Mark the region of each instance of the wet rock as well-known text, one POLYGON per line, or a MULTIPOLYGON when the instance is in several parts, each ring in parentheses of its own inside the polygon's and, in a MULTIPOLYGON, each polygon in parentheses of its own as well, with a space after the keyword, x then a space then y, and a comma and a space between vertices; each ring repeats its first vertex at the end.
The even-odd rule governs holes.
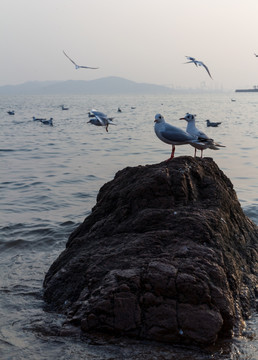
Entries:
POLYGON ((107 183, 100 189, 96 204, 91 213, 77 229, 70 235, 66 248, 49 269, 44 282, 44 298, 54 309, 67 315, 67 321, 87 332, 105 332, 165 342, 189 344, 211 344, 219 338, 232 336, 234 332, 241 333, 244 326, 244 320, 249 317, 255 305, 255 287, 257 283, 257 250, 258 228, 243 212, 239 203, 231 182, 210 158, 177 157, 171 161, 158 164, 126 168, 118 172, 113 180, 107 183))

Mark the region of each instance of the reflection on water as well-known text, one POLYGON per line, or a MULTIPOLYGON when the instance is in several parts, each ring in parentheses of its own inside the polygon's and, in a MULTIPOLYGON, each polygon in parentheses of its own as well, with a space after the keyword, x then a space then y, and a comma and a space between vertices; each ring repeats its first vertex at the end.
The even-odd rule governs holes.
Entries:
MULTIPOLYGON (((134 166, 161 162, 169 156, 171 150, 169 146, 159 141, 152 130, 155 113, 162 113, 167 121, 179 127, 185 126, 178 119, 188 112, 197 114, 197 125, 216 141, 227 146, 219 151, 205 150, 205 156, 211 156, 231 180, 244 210, 251 219, 258 224, 257 174, 258 130, 256 94, 235 94, 236 102, 231 102, 231 94, 187 94, 170 96, 61 96, 1 97, 0 125, 1 129, 0 158, 1 165, 0 180, 0 222, 1 277, 0 286, 0 359, 51 359, 57 357, 61 359, 176 359, 180 360, 233 359, 256 359, 258 346, 254 334, 257 330, 257 316, 248 321, 245 336, 207 349, 188 349, 150 342, 140 342, 130 339, 115 339, 103 335, 95 338, 76 334, 66 337, 57 336, 64 316, 47 312, 42 299, 42 284, 46 271, 64 248, 69 235, 90 212, 95 203, 99 188, 106 182, 112 179, 117 171, 127 166, 134 166), (107 134, 104 129, 88 124, 87 112, 93 107, 115 117, 114 122, 118 125, 111 128, 107 134), (49 127, 32 120, 32 116, 48 118, 53 117, 54 127, 49 127), (223 122, 218 128, 207 128, 204 121, 208 119, 223 122), (59 108, 62 103, 69 104, 69 111, 63 111, 59 108), (15 115, 11 117, 5 112, 11 107, 15 110, 15 115), (117 114, 118 106, 123 110, 117 114)), ((189 146, 176 146, 176 156, 193 155, 194 149, 189 146)))

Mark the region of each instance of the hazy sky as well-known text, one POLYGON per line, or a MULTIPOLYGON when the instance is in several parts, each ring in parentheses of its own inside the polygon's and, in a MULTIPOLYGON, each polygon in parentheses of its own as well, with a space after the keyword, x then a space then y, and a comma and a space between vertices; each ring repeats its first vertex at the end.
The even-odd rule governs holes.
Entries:
POLYGON ((109 76, 119 76, 135 81, 182 87, 200 87, 232 89, 258 85, 258 57, 253 56, 258 50, 258 0, 86 0, 1 0, 0 23, 1 67, 0 85, 15 84, 37 80, 89 80, 109 76), (210 70, 213 80, 210 79, 204 68, 197 68, 192 64, 183 64, 186 60, 185 56, 191 56, 204 62, 210 70), (80 65, 99 66, 100 70, 76 70, 62 52, 63 50, 80 65))

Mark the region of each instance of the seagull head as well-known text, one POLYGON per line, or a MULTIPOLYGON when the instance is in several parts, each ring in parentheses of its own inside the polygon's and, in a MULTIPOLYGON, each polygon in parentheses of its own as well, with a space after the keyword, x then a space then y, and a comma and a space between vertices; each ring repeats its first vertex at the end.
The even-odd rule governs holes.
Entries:
POLYGON ((164 118, 161 114, 157 114, 156 113, 154 122, 156 123, 160 123, 165 122, 164 118))
POLYGON ((188 123, 191 122, 195 122, 195 117, 197 116, 189 113, 186 113, 185 117, 180 118, 180 120, 184 120, 188 122, 188 123))

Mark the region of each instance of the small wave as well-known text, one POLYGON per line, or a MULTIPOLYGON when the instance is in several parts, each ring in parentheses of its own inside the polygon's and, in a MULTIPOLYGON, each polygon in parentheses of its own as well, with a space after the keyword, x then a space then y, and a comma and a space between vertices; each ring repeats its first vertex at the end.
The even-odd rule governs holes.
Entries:
POLYGON ((33 150, 31 149, 0 149, 0 152, 20 152, 24 151, 25 152, 29 152, 33 150))
POLYGON ((74 196, 77 198, 82 198, 80 199, 85 198, 91 198, 94 196, 91 194, 79 192, 77 193, 73 193, 73 197, 74 196))
POLYGON ((1 241, 0 244, 1 251, 9 250, 14 248, 18 249, 22 249, 27 248, 30 242, 22 239, 19 239, 15 240, 2 243, 1 241))
POLYGON ((36 181, 30 184, 32 186, 38 185, 42 185, 44 183, 40 181, 36 181))
POLYGON ((4 181, 6 182, 2 182, 1 185, 9 185, 14 183, 14 181, 4 181))
POLYGON ((63 227, 64 225, 64 227, 68 226, 72 226, 76 224, 72 221, 66 221, 62 223, 59 225, 63 227))
POLYGON ((1 152, 9 152, 16 151, 18 150, 12 149, 0 149, 1 152))
POLYGON ((15 223, 17 224, 13 224, 6 226, 2 227, 2 231, 5 232, 14 231, 12 230, 21 229, 19 228, 24 227, 24 224, 20 223, 15 223))
POLYGON ((63 179, 65 180, 60 180, 55 183, 59 185, 66 184, 74 185, 73 184, 83 183, 83 179, 66 179, 68 180, 63 179))
POLYGON ((86 178, 88 180, 100 180, 102 179, 98 177, 98 176, 90 174, 91 175, 87 175, 86 178))
POLYGON ((258 225, 258 206, 256 205, 250 205, 245 207, 244 206, 244 211, 247 216, 258 225))

